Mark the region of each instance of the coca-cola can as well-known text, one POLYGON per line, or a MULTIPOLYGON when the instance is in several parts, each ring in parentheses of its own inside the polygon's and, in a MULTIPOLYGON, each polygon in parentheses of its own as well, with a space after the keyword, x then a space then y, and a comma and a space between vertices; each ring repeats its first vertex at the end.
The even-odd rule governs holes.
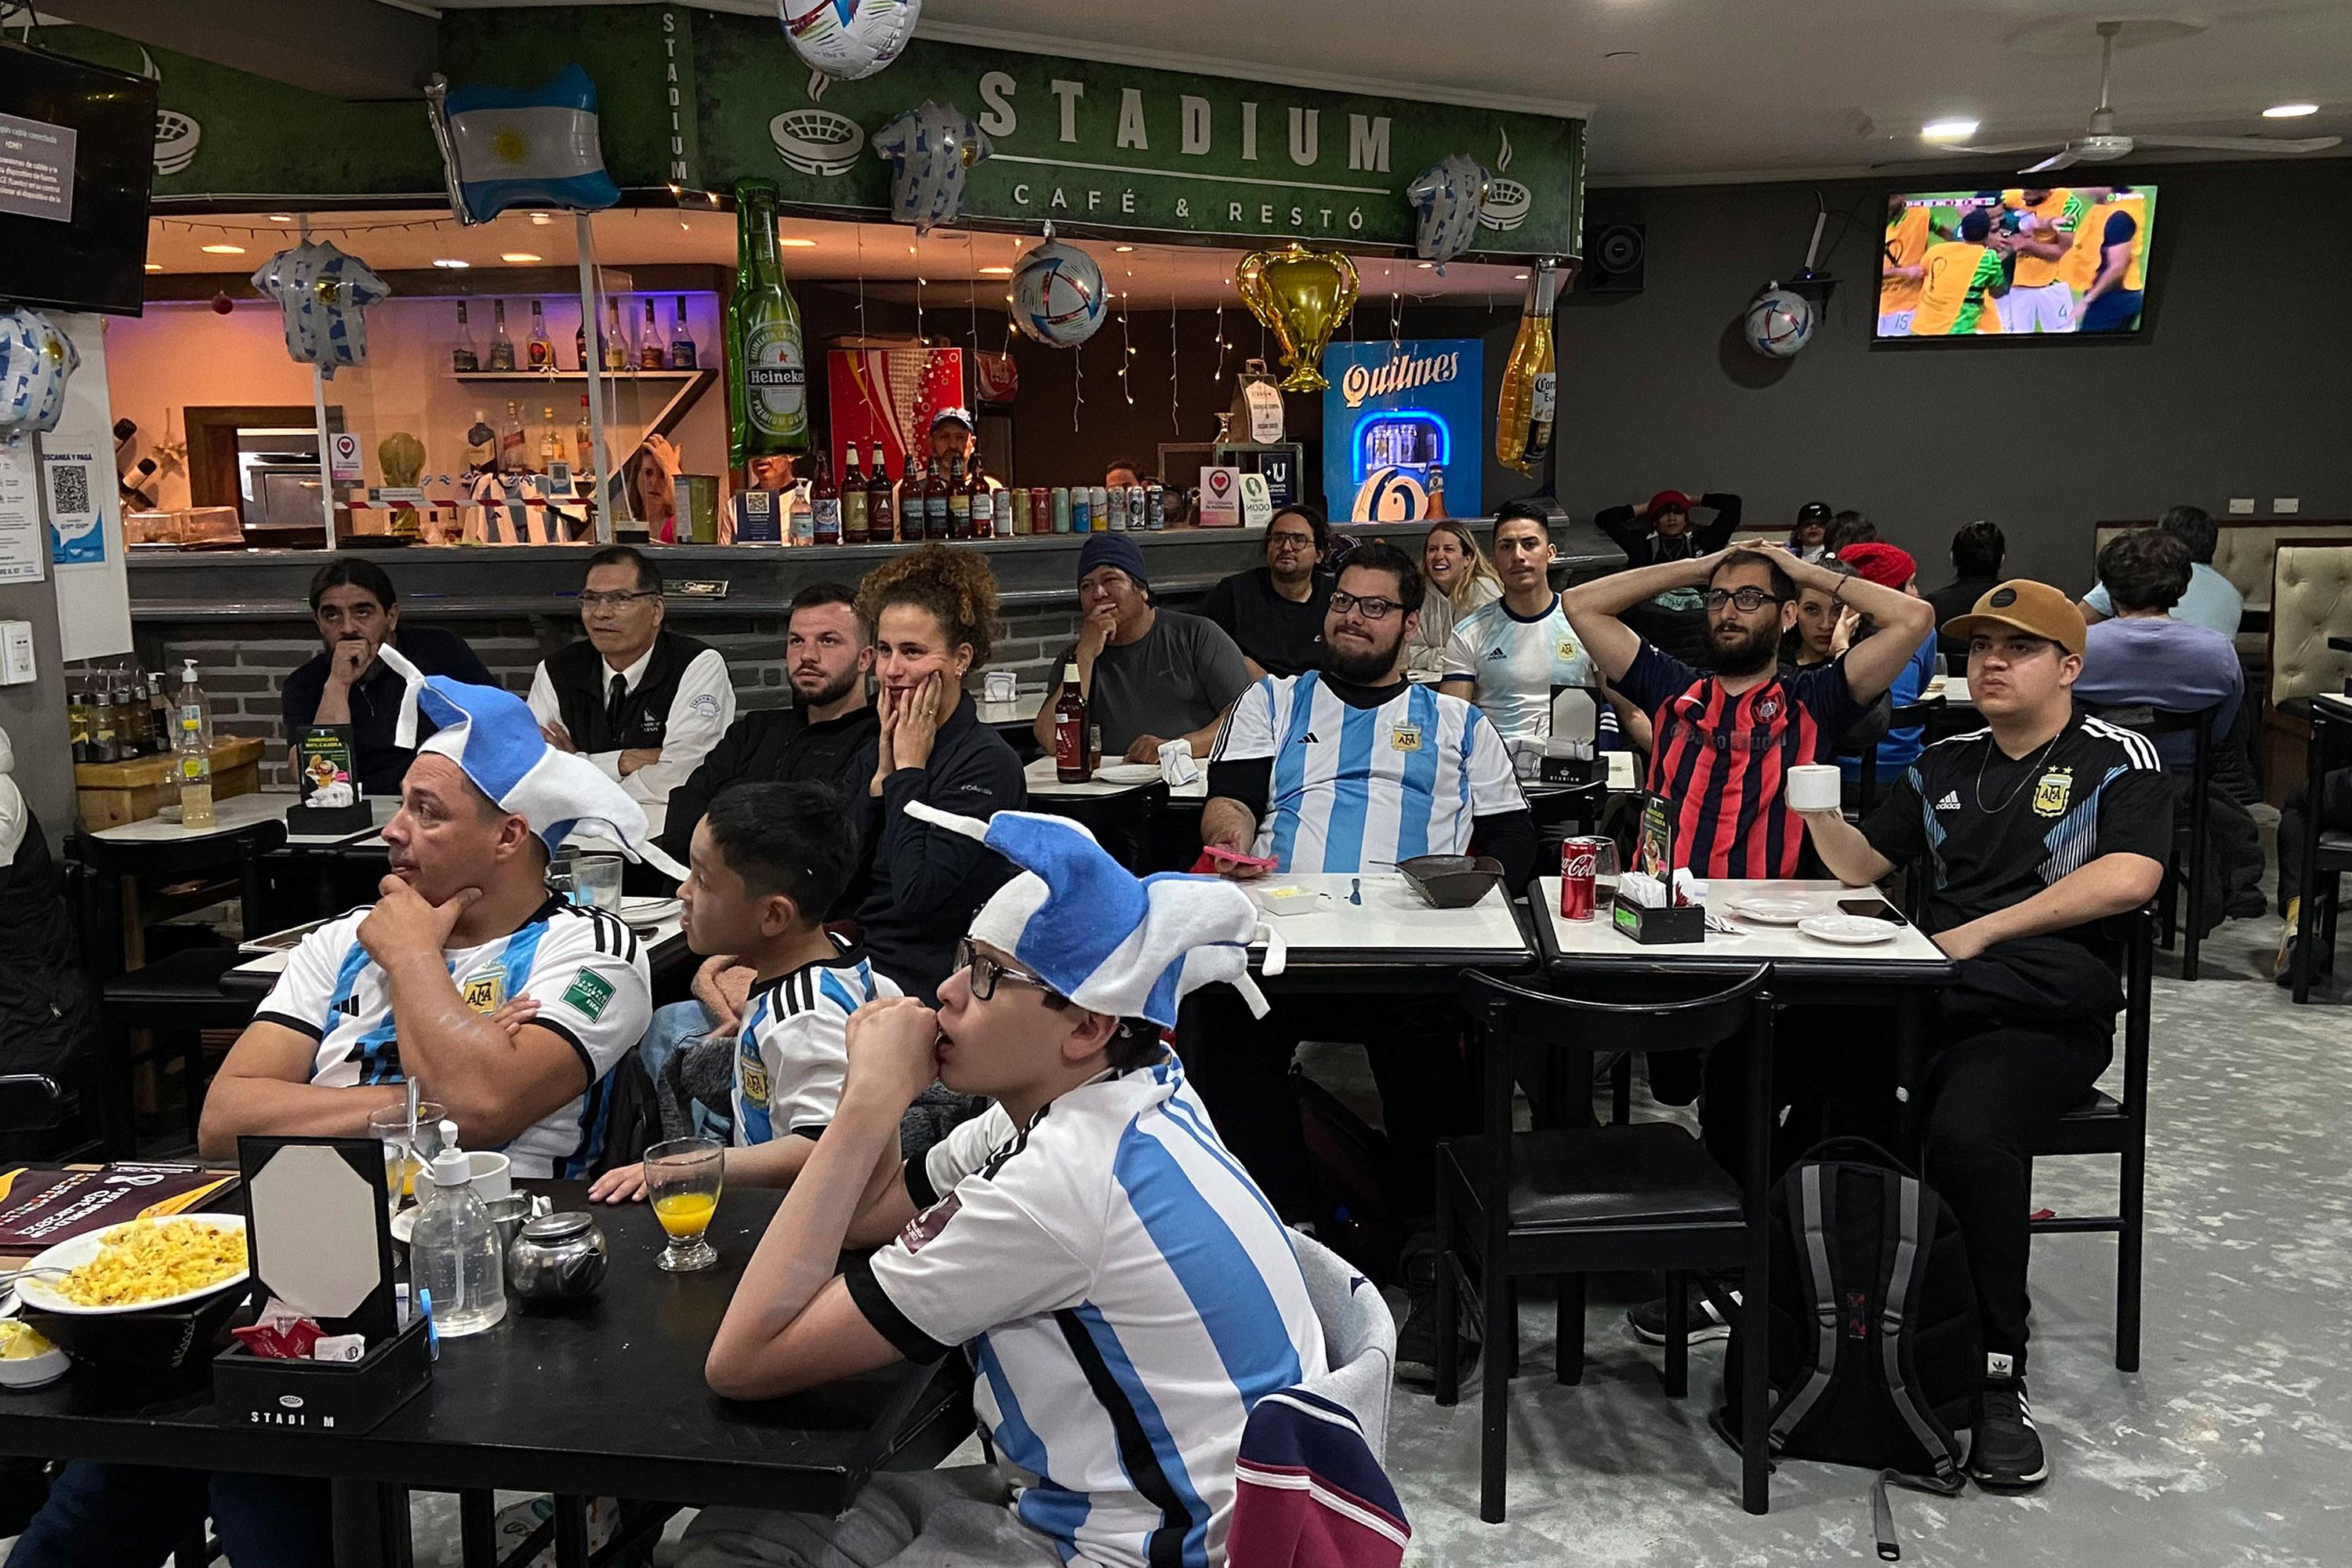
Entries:
POLYGON ((1565 920, 1581 921, 1595 918, 1595 883, 1599 847, 1609 840, 1592 837, 1575 837, 1562 841, 1560 915, 1565 920))

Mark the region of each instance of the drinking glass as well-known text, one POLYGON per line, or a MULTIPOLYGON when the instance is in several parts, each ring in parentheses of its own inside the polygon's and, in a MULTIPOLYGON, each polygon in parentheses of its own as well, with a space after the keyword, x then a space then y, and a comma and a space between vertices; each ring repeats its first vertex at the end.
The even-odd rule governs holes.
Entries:
POLYGON ((1594 897, 1594 918, 1604 924, 1612 921, 1621 870, 1619 852, 1615 842, 1605 840, 1595 847, 1594 897))
POLYGON ((413 1195, 415 1179, 442 1147, 439 1128, 446 1114, 443 1106, 433 1102, 419 1102, 415 1142, 410 1145, 404 1104, 386 1105, 368 1114, 367 1128, 383 1145, 388 1208, 396 1214, 404 1200, 413 1195))
POLYGON ((724 1145, 709 1138, 682 1138, 658 1142, 646 1151, 644 1164, 646 1194, 654 1214, 670 1239, 657 1262, 662 1270, 675 1272, 694 1271, 713 1266, 719 1258, 715 1249, 703 1238, 722 1190, 724 1145))
POLYGON ((622 898, 623 859, 619 855, 566 852, 551 862, 547 875, 549 889, 574 905, 592 905, 617 914, 622 898))

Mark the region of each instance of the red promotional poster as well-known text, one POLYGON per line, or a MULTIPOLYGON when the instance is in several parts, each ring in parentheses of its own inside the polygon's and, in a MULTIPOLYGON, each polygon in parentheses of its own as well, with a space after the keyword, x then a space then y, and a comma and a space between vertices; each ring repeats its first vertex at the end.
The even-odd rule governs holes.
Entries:
POLYGON ((938 408, 970 407, 964 397, 964 352, 960 347, 929 348, 909 342, 891 344, 832 349, 826 357, 831 415, 828 446, 836 472, 842 471, 845 446, 856 443, 863 468, 875 442, 882 445, 891 479, 903 479, 910 450, 928 458, 929 422, 938 408))
POLYGON ((26 1253, 131 1218, 186 1212, 235 1189, 238 1177, 181 1163, 122 1163, 85 1170, 61 1170, 16 1167, 0 1171, 0 1252, 26 1253))

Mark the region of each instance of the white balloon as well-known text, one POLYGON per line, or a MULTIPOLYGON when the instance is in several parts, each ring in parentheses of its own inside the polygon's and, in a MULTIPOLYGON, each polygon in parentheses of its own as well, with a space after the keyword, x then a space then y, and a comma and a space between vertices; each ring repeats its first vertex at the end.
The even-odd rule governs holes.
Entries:
POLYGON ((961 214, 968 170, 992 152, 992 144, 978 125, 953 104, 927 100, 917 109, 901 113, 873 135, 873 150, 894 163, 891 208, 895 220, 912 225, 920 235, 940 222, 952 223, 961 214))
POLYGON ((1743 331, 1748 345, 1761 356, 1784 359, 1793 357, 1808 344, 1817 323, 1812 303, 1802 296, 1786 289, 1768 288, 1758 295, 1747 311, 1743 331))
POLYGON ((859 79, 881 70, 894 61, 916 26, 922 0, 778 0, 779 19, 787 40, 807 66, 839 79, 859 79))
POLYGON ((331 379, 338 367, 365 363, 365 310, 387 297, 392 290, 366 265, 329 242, 308 241, 275 255, 252 275, 255 288, 280 303, 286 345, 292 361, 318 364, 323 376, 331 379))
POLYGON ((1466 250, 1477 229, 1482 209, 1493 182, 1488 171, 1475 158, 1456 153, 1424 169, 1407 188, 1408 200, 1419 210, 1416 248, 1420 258, 1443 264, 1466 250))
POLYGON ((1075 347, 1091 337, 1106 316, 1106 291, 1097 265, 1085 251, 1059 241, 1047 240, 1023 256, 1013 279, 1013 320, 1020 331, 1034 341, 1053 346, 1075 347))
POLYGON ((79 353, 71 341, 42 311, 20 307, 0 310, 0 444, 15 445, 27 436, 54 430, 61 416, 67 382, 79 364, 79 353))

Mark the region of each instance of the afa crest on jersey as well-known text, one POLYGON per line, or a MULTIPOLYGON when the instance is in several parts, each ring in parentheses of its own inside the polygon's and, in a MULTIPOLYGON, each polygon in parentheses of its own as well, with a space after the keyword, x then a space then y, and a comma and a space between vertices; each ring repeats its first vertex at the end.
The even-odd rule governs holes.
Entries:
POLYGON ((2053 767, 2046 773, 2037 784, 2032 803, 2032 809, 2037 815, 2053 818, 2065 814, 2071 796, 2072 769, 2068 767, 2053 767))

